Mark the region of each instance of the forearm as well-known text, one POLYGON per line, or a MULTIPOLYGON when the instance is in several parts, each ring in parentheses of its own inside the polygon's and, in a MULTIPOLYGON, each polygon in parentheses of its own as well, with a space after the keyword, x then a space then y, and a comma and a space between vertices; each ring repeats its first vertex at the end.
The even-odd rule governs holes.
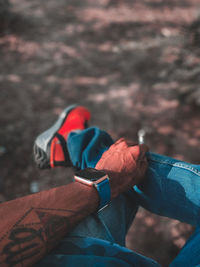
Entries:
MULTIPOLYGON (((99 197, 96 189, 77 182, 60 187, 28 196, 4 203, 0 204, 0 216, 1 220, 0 229, 0 266, 30 266, 42 258, 51 248, 55 247, 58 242, 63 237, 84 218, 93 212, 97 211, 99 204, 99 197)), ((147 162, 145 156, 147 149, 145 145, 136 146, 127 142, 123 139, 120 139, 105 152, 96 166, 97 170, 105 170, 110 179, 111 191, 111 199, 142 181, 147 167, 147 162)))
POLYGON ((0 204, 0 216, 1 220, 0 229, 0 266, 30 266, 36 262, 46 254, 50 249, 54 247, 59 240, 71 230, 73 226, 80 222, 85 217, 98 209, 99 198, 96 189, 75 182, 70 184, 52 189, 0 204))

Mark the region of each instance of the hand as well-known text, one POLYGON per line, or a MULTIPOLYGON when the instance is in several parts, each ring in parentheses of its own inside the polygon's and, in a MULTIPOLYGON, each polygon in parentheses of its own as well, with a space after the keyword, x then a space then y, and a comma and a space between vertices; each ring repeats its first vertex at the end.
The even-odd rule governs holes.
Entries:
POLYGON ((145 144, 139 145, 130 141, 128 141, 123 138, 121 138, 106 151, 102 156, 95 168, 99 170, 103 170, 107 173, 110 178, 111 190, 111 199, 117 196, 122 192, 126 191, 143 180, 146 171, 148 166, 148 163, 145 154, 148 150, 148 148, 145 144))

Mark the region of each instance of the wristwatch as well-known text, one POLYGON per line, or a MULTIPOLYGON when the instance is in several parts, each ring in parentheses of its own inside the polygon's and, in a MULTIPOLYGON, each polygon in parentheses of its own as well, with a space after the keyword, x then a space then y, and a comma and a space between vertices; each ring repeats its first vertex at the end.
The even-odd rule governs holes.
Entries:
POLYGON ((110 184, 108 175, 103 171, 100 171, 93 168, 88 168, 75 172, 74 179, 76 181, 84 184, 88 186, 93 186, 97 189, 99 196, 100 200, 99 209, 98 211, 102 210, 104 208, 109 204, 111 196, 110 184))

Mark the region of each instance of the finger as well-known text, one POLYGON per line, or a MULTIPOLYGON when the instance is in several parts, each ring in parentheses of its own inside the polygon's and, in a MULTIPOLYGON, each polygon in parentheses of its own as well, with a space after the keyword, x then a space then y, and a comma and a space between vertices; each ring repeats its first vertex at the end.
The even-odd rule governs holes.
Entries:
POLYGON ((104 151, 104 155, 107 151, 111 151, 111 150, 115 149, 116 145, 120 143, 121 141, 121 139, 117 140, 114 144, 113 143, 105 153, 104 151))
POLYGON ((128 147, 137 145, 137 143, 130 140, 128 140, 124 138, 120 138, 114 145, 115 145, 115 148, 122 149, 122 148, 126 148, 128 147))
POLYGON ((138 143, 131 140, 126 140, 127 145, 129 146, 133 146, 138 145, 138 143))
POLYGON ((146 154, 149 150, 148 146, 145 144, 141 144, 139 145, 140 149, 140 153, 138 159, 139 160, 143 160, 146 156, 146 154))
POLYGON ((112 145, 117 145, 126 140, 125 139, 124 137, 123 137, 119 139, 112 145))
POLYGON ((136 146, 132 146, 128 148, 128 152, 130 152, 135 161, 137 161, 140 154, 140 149, 139 145, 134 145, 136 146))
POLYGON ((116 151, 122 150, 127 148, 128 146, 126 141, 125 138, 121 138, 113 145, 113 149, 116 151))
POLYGON ((137 145, 129 147, 128 150, 129 151, 130 151, 135 160, 140 160, 144 158, 146 153, 146 151, 147 153, 149 149, 147 145, 143 144, 139 145, 137 145))
POLYGON ((145 144, 141 144, 139 145, 141 153, 144 152, 145 152, 145 153, 149 151, 149 147, 145 144))
POLYGON ((119 138, 121 139, 118 139, 115 143, 110 146, 109 150, 114 149, 121 143, 126 139, 122 138, 119 138))

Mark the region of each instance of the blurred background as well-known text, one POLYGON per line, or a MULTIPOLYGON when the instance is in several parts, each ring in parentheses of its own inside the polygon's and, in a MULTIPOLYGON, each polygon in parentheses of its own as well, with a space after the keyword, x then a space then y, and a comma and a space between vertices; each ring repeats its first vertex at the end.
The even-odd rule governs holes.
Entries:
MULTIPOLYGON (((196 164, 200 164, 200 12, 200 0, 51 0, 47 1, 31 0, 0 0, 0 143, 0 163, 1 167, 0 186, 0 198, 1 202, 42 190, 65 184, 71 181, 72 170, 68 169, 64 172, 60 169, 38 171, 34 165, 32 148, 35 137, 53 123, 62 109, 71 104, 77 103, 87 106, 92 112, 92 123, 109 132, 114 139, 124 137, 134 140, 138 140, 138 131, 142 129, 146 132, 145 140, 151 151, 167 155, 196 164)), ((153 215, 141 208, 127 236, 127 246, 145 255, 153 258, 166 267, 175 256, 193 231, 191 226, 172 220, 153 215)))

